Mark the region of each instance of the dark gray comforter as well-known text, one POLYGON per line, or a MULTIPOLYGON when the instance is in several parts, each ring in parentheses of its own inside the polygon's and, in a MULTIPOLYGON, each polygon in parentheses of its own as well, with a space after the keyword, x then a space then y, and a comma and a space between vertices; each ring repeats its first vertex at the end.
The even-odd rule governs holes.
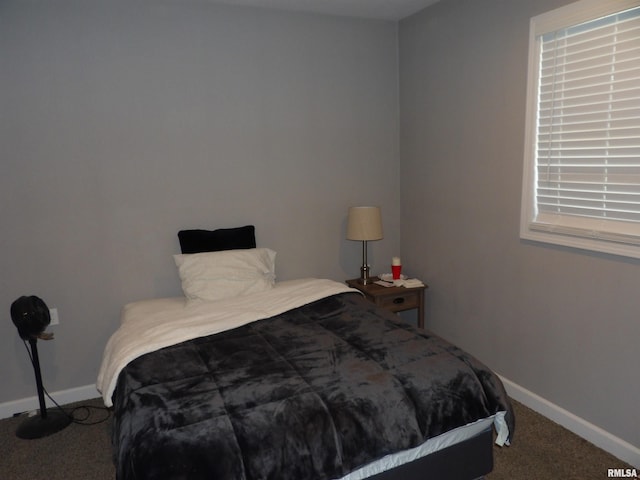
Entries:
POLYGON ((277 316, 228 331, 171 346, 135 359, 121 372, 114 397, 115 418, 113 440, 118 479, 210 479, 227 480, 254 479, 307 480, 334 479, 387 454, 419 445, 428 438, 504 410, 512 435, 514 427, 511 406, 498 377, 470 355, 426 331, 419 330, 365 301, 360 295, 348 293, 327 298, 277 316))

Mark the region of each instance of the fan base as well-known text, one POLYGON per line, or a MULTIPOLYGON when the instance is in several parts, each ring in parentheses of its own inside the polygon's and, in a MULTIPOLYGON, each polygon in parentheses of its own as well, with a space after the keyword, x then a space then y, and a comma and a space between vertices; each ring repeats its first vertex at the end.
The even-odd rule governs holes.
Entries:
POLYGON ((59 411, 48 411, 46 413, 46 418, 44 418, 40 415, 29 418, 22 422, 16 431, 16 437, 24 439, 36 439, 48 436, 65 428, 71 423, 71 418, 67 415, 59 411))

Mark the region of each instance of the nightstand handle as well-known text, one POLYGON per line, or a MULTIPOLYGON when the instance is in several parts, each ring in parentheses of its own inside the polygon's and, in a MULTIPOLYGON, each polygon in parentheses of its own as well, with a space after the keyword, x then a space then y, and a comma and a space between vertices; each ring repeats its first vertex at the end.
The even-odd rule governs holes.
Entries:
POLYGON ((398 297, 393 300, 393 303, 397 305, 401 304, 405 302, 405 298, 403 297, 398 297))

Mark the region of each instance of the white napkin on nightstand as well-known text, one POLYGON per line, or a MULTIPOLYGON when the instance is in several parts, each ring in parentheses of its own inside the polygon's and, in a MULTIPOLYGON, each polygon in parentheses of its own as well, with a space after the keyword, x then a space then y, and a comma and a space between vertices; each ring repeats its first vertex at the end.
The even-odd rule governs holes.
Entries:
POLYGON ((403 286, 407 288, 415 288, 424 286, 424 284, 421 280, 417 279, 413 278, 415 279, 402 279, 394 281, 394 283, 398 286, 403 286))
POLYGON ((424 283, 420 280, 416 278, 408 278, 402 274, 400 279, 394 280, 393 279, 391 274, 388 273, 379 275, 379 278, 384 282, 383 285, 386 283, 392 283, 393 285, 398 287, 403 286, 407 288, 415 288, 424 286, 424 283))

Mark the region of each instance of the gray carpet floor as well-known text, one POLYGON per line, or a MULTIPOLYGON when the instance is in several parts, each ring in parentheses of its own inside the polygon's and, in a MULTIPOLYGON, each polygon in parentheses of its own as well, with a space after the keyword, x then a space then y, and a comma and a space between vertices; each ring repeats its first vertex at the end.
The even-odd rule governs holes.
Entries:
MULTIPOLYGON (((515 401, 517 428, 514 441, 510 447, 494 447, 495 461, 494 471, 487 476, 487 480, 602 480, 607 478, 607 468, 632 468, 619 460, 515 401)), ((24 419, 20 417, 0 420, 0 480, 114 480, 115 474, 111 456, 110 437, 111 420, 90 426, 72 424, 62 431, 39 440, 23 440, 15 436, 16 429, 24 419)), ((92 409, 88 421, 98 421, 106 416, 104 411, 92 409)), ((102 406, 99 398, 68 406, 73 407, 79 405, 102 406)), ((78 410, 76 416, 86 415, 84 411, 78 410)))

